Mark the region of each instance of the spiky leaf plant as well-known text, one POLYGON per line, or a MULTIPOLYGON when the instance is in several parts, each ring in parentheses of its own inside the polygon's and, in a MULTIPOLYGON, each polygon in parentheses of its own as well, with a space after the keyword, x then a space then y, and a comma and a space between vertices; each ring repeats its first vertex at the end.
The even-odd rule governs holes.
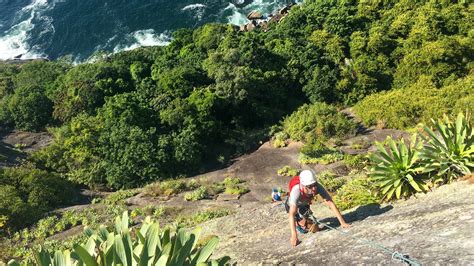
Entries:
MULTIPOLYGON (((209 259, 220 240, 216 237, 211 238, 204 246, 198 247, 197 244, 200 232, 199 227, 192 232, 188 232, 184 229, 174 229, 168 228, 160 231, 159 224, 151 221, 150 217, 146 218, 140 229, 133 232, 136 237, 132 239, 129 227, 128 213, 124 212, 122 216, 115 219, 115 232, 109 232, 105 226, 101 226, 97 232, 86 227, 84 232, 89 238, 84 245, 75 244, 72 252, 67 251, 55 251, 54 255, 42 249, 35 255, 35 264, 25 262, 20 265, 58 266, 88 265, 105 266, 113 265, 134 266, 165 265, 223 265, 231 259, 226 256, 216 260, 209 259)), ((8 265, 16 266, 20 264, 13 260, 8 265)))
POLYGON ((441 119, 436 122, 432 120, 435 131, 426 126, 424 128, 426 135, 421 136, 426 142, 420 156, 426 163, 426 170, 434 173, 434 181, 437 183, 448 183, 461 176, 470 175, 474 167, 474 134, 472 126, 469 121, 461 112, 457 117, 456 121, 452 121, 446 115, 441 119))
POLYGON ((398 199, 402 197, 407 197, 411 195, 415 192, 427 191, 429 189, 426 180, 426 176, 423 175, 424 169, 420 164, 419 158, 420 150, 422 143, 418 141, 417 135, 413 135, 408 146, 403 139, 396 141, 389 137, 385 140, 388 145, 387 149, 380 143, 376 141, 377 151, 370 155, 370 159, 374 165, 370 170, 370 177, 380 187, 382 195, 385 200, 390 200, 394 197, 398 199))

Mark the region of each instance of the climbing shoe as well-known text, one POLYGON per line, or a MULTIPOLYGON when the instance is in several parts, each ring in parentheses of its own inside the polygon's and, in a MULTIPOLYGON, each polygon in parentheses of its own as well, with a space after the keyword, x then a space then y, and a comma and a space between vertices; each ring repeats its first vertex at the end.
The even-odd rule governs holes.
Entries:
POLYGON ((301 225, 297 225, 296 228, 298 232, 302 234, 306 234, 308 231, 300 226, 301 225))

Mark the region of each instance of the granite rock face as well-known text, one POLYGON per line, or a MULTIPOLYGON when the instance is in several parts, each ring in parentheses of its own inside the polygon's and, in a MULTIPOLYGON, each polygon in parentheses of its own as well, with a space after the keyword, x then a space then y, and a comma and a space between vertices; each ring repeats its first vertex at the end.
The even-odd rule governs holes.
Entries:
MULTIPOLYGON (((463 180, 453 184, 442 186, 427 194, 419 194, 407 200, 398 201, 390 205, 373 205, 363 206, 344 212, 345 219, 352 223, 352 227, 345 229, 338 228, 338 223, 328 208, 320 203, 313 205, 312 209, 317 218, 356 237, 376 242, 391 250, 400 252, 425 265, 474 265, 474 192, 474 185, 463 180)), ((214 256, 229 255, 234 262, 243 265, 267 264, 272 265, 317 265, 321 264, 340 265, 354 264, 361 265, 369 264, 400 265, 404 263, 392 259, 390 255, 336 231, 327 229, 314 234, 298 235, 301 242, 297 247, 291 247, 289 241, 290 236, 287 215, 281 202, 273 204, 253 202, 245 205, 234 215, 221 218, 204 224, 202 235, 218 235, 221 240, 214 256)))

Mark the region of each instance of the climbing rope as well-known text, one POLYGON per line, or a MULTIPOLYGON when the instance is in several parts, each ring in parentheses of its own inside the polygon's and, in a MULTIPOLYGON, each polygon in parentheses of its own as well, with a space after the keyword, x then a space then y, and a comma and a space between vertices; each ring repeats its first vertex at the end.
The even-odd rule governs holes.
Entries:
POLYGON ((315 222, 332 230, 338 231, 340 233, 350 237, 358 241, 364 242, 364 243, 380 250, 386 253, 391 254, 392 258, 392 260, 396 260, 407 263, 407 264, 416 266, 420 266, 422 265, 418 262, 412 259, 410 259, 408 255, 403 255, 397 251, 393 251, 387 248, 382 245, 372 241, 354 236, 353 235, 336 228, 333 227, 316 219, 313 215, 310 215, 310 218, 315 222))

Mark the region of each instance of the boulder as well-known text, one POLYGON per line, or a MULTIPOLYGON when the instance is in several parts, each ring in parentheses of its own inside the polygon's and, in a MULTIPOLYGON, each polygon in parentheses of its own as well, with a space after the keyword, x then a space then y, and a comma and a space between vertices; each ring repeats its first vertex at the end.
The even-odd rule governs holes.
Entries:
POLYGON ((288 13, 291 8, 295 5, 295 3, 291 3, 289 4, 281 9, 280 9, 278 13, 282 15, 284 15, 288 13))
POLYGON ((247 16, 248 19, 251 20, 258 19, 262 19, 263 17, 263 16, 260 12, 256 11, 251 11, 247 16))
POLYGON ((256 25, 255 24, 251 22, 252 23, 248 23, 246 26, 246 30, 248 31, 251 31, 255 29, 256 27, 256 25))
POLYGON ((272 18, 269 19, 269 23, 272 22, 279 22, 282 18, 283 16, 280 14, 278 13, 276 14, 270 17, 272 18))
POLYGON ((264 21, 260 21, 258 24, 259 28, 260 27, 266 31, 268 30, 268 22, 263 20, 264 21))

